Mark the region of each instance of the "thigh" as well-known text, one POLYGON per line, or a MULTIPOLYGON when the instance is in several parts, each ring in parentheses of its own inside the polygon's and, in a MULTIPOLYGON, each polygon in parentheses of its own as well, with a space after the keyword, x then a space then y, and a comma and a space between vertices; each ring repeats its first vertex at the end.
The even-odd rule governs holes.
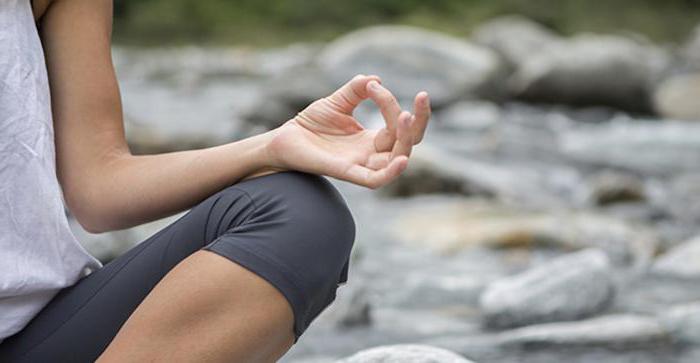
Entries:
POLYGON ((4 340, 0 347, 0 362, 18 362, 57 361, 84 362, 94 361, 107 346, 130 315, 158 282, 178 263, 215 239, 231 225, 236 225, 238 216, 246 215, 247 203, 227 202, 225 212, 216 206, 224 198, 237 198, 234 194, 221 191, 196 206, 177 220, 101 268, 80 280, 76 284, 62 289, 36 317, 20 332, 4 340), (231 210, 239 207, 239 211, 231 210))

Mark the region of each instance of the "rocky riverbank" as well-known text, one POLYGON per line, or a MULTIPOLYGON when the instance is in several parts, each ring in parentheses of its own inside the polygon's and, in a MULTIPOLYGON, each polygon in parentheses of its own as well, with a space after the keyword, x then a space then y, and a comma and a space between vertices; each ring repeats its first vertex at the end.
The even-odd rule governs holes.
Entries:
MULTIPOLYGON (((635 35, 583 34, 565 38, 521 17, 506 17, 484 24, 467 40, 414 28, 386 26, 359 30, 328 44, 300 44, 272 50, 180 48, 170 49, 115 49, 115 61, 123 95, 127 134, 134 152, 150 153, 217 145, 277 126, 314 99, 321 98, 355 73, 377 73, 405 104, 420 88, 430 91, 436 110, 424 144, 418 147, 406 173, 393 184, 376 192, 338 182, 357 220, 358 231, 348 284, 339 289, 336 302, 324 312, 283 360, 288 363, 389 361, 464 362, 457 354, 476 362, 700 362, 700 119, 700 28, 682 45, 655 45, 635 35), (360 350, 382 345, 389 347, 356 354, 360 350)), ((73 223, 80 240, 103 261, 111 259, 169 223, 177 216, 129 230, 90 236, 73 223)), ((380 114, 370 104, 356 112, 369 128, 381 124, 380 114)))

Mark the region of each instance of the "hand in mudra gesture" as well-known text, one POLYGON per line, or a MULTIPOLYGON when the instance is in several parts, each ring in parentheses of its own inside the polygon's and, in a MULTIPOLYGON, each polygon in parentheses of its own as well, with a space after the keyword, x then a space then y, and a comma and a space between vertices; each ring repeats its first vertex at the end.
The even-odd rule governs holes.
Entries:
POLYGON ((268 147, 272 170, 297 170, 316 174, 325 175, 375 189, 388 183, 394 179, 406 168, 412 147, 422 140, 431 112, 427 92, 420 92, 415 97, 413 114, 402 110, 396 99, 389 90, 382 86, 379 77, 358 75, 329 96, 315 101, 293 118, 272 132, 272 138, 268 147), (365 99, 370 99, 378 105, 385 121, 385 127, 378 130, 365 129, 353 115, 353 110, 365 99))

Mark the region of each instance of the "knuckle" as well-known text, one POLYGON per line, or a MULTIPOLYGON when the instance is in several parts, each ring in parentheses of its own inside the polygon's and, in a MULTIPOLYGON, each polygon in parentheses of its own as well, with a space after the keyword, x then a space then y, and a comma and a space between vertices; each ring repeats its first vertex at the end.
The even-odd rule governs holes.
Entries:
POLYGON ((389 105, 387 104, 392 104, 396 102, 396 101, 393 95, 392 95, 387 91, 381 91, 378 95, 378 100, 382 103, 389 105))

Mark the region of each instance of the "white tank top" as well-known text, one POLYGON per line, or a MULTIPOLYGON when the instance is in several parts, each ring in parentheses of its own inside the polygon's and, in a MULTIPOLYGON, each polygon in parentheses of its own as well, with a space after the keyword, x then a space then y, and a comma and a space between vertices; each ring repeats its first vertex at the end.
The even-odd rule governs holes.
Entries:
POLYGON ((62 192, 56 177, 54 138, 47 73, 44 56, 29 0, 0 0, 0 341, 22 329, 62 288, 72 285, 103 265, 81 246, 70 230, 64 208, 62 192))

